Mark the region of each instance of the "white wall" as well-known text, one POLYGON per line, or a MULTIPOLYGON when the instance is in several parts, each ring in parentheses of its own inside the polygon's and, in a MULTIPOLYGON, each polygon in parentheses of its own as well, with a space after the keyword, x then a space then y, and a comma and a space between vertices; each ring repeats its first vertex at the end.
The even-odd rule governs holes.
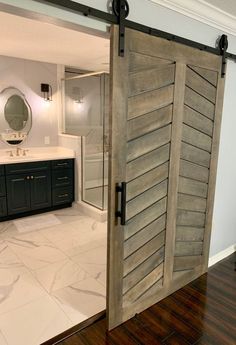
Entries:
MULTIPOLYGON (((57 65, 26 60, 2 56, 0 56, 0 91, 8 87, 14 87, 19 89, 25 96, 32 110, 32 128, 26 141, 21 145, 25 147, 45 146, 44 141, 44 137, 47 136, 50 138, 50 146, 56 146, 58 142, 58 137, 57 98, 56 94, 57 92, 57 65), (40 87, 40 83, 47 83, 51 85, 53 90, 53 102, 45 102, 42 98, 40 87)), ((1 141, 0 142, 0 149, 9 149, 8 145, 1 141)), ((4 116, 1 113, 0 116, 4 116)))
MULTIPOLYGON (((235 113, 236 105, 235 89, 236 81, 236 63, 229 61, 227 74, 222 128, 221 135, 221 141, 215 202, 213 222, 213 229, 210 254, 211 256, 219 252, 236 243, 236 212, 234 208, 235 203, 236 181, 235 177, 236 167, 235 154, 234 149, 236 145, 236 137, 235 133, 236 117, 235 113)), ((148 0, 129 0, 130 8, 130 14, 129 19, 155 28, 173 33, 211 46, 215 46, 216 38, 224 32, 192 19, 178 13, 155 4, 148 0)), ((72 13, 50 7, 33 1, 23 0, 19 4, 17 0, 5 0, 0 2, 1 7, 6 4, 14 5, 56 18, 60 18, 71 23, 76 23, 105 31, 106 28, 103 23, 76 15, 72 13)), ((105 0, 80 0, 80 2, 102 10, 106 10, 109 1, 105 0)), ((236 53, 236 36, 228 35, 230 52, 236 53)))

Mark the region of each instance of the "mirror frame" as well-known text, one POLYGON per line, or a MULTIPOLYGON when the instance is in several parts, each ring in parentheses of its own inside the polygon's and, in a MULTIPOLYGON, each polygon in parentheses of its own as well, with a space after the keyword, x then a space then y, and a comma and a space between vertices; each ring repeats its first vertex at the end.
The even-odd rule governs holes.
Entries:
POLYGON ((5 127, 2 131, 0 127, 0 139, 7 144, 11 146, 14 146, 22 144, 27 138, 30 131, 32 127, 32 110, 24 94, 18 89, 14 87, 7 87, 0 92, 0 114, 1 118, 0 121, 0 125, 4 124, 5 127), (7 121, 5 117, 5 107, 10 97, 15 96, 13 95, 19 96, 24 102, 28 110, 28 119, 25 126, 24 126, 22 130, 18 131, 12 129, 7 121), (4 132, 7 130, 10 133, 16 133, 25 132, 26 134, 25 138, 19 139, 21 138, 14 140, 7 140, 4 138, 4 134, 8 134, 8 132, 4 132))

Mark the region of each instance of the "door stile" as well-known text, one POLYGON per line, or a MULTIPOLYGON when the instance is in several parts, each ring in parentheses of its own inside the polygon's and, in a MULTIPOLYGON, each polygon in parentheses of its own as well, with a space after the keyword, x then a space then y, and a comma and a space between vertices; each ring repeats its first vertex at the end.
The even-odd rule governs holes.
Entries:
POLYGON ((111 71, 110 86, 111 114, 109 127, 111 140, 110 144, 109 161, 109 193, 108 197, 109 201, 108 214, 108 249, 107 272, 107 312, 108 328, 110 329, 115 327, 122 322, 122 307, 123 275, 123 262, 124 250, 123 246, 124 240, 124 227, 120 225, 120 220, 117 219, 114 210, 118 209, 118 202, 117 198, 116 185, 122 182, 126 182, 126 131, 126 127, 128 104, 127 96, 128 92, 128 45, 129 40, 127 36, 125 50, 126 54, 125 57, 119 57, 117 53, 118 51, 118 41, 117 39, 119 30, 118 26, 113 26, 111 34, 111 71))
POLYGON ((210 170, 208 186, 208 190, 206 210, 206 215, 205 232, 203 242, 203 268, 202 273, 207 272, 208 268, 209 255, 211 234, 212 228, 212 222, 214 205, 215 193, 218 159, 219 151, 220 135, 223 107, 224 96, 225 78, 221 78, 220 73, 218 73, 217 92, 216 96, 215 115, 213 134, 212 143, 212 148, 210 166, 210 170))
POLYGON ((180 165, 181 143, 183 122, 184 104, 185 89, 186 69, 186 65, 182 63, 177 62, 176 65, 175 79, 174 100, 173 105, 172 126, 171 143, 170 156, 169 175, 167 200, 166 242, 165 249, 164 274, 164 288, 169 286, 172 281, 174 261, 176 230, 177 205, 178 191, 178 186, 180 165))

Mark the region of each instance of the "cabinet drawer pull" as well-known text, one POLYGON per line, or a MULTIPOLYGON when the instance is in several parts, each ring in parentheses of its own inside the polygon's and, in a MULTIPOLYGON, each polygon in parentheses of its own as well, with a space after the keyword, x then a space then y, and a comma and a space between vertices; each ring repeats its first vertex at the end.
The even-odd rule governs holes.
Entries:
POLYGON ((68 177, 64 176, 66 177, 59 177, 56 179, 61 180, 68 180, 68 177))
POLYGON ((69 164, 66 162, 64 163, 57 163, 57 166, 65 166, 69 164))
POLYGON ((33 176, 30 177, 32 181, 34 178, 34 176, 33 176))
POLYGON ((70 195, 66 193, 67 194, 58 195, 58 198, 62 198, 67 197, 70 195))
POLYGON ((30 176, 27 176, 26 179, 29 180, 30 178, 30 176))

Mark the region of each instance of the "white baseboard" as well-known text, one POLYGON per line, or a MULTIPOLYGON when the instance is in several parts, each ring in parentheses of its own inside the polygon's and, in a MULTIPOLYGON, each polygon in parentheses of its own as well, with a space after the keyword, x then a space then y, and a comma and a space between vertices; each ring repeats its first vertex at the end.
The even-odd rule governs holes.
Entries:
POLYGON ((220 252, 213 256, 209 258, 208 267, 210 267, 217 263, 218 262, 222 260, 228 256, 232 254, 236 251, 236 244, 233 245, 220 252))

